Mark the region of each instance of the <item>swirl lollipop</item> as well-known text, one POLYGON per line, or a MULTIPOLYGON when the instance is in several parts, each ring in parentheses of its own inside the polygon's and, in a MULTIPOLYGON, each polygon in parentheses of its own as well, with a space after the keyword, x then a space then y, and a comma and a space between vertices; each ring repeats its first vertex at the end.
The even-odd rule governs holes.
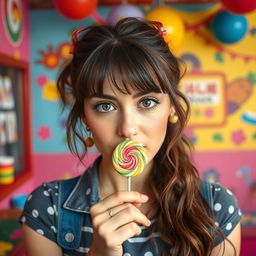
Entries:
POLYGON ((146 165, 147 160, 146 151, 144 147, 139 143, 134 141, 128 140, 126 140, 119 144, 115 149, 112 156, 112 161, 114 168, 118 173, 127 177, 128 177, 128 191, 132 190, 131 189, 131 185, 130 181, 132 176, 136 176, 140 174, 144 169, 146 165))

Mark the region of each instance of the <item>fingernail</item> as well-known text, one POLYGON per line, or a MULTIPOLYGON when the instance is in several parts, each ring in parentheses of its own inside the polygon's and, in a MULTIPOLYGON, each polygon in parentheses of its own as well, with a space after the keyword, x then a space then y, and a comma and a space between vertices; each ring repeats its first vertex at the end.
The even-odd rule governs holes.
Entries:
POLYGON ((138 236, 140 235, 142 231, 141 228, 138 227, 137 237, 138 236))
POLYGON ((149 220, 147 221, 149 226, 151 225, 151 221, 149 220))
POLYGON ((143 201, 147 201, 148 200, 148 196, 143 194, 141 194, 141 198, 143 201))

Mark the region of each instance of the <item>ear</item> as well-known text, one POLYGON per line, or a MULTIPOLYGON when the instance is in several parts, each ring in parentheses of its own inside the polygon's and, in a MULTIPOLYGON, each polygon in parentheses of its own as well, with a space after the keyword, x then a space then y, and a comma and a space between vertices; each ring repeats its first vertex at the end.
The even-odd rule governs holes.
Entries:
POLYGON ((176 113, 174 106, 171 106, 170 109, 169 115, 173 114, 171 113, 176 113))

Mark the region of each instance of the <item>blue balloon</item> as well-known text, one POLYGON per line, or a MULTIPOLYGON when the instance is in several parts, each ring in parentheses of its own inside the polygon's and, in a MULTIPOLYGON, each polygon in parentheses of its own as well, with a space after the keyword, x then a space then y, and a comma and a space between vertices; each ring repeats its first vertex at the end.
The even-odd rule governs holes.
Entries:
POLYGON ((216 39, 222 43, 231 44, 237 42, 243 38, 247 32, 248 28, 247 20, 245 16, 233 14, 228 12, 228 11, 223 10, 218 13, 214 18, 211 25, 213 34, 216 38, 216 39))

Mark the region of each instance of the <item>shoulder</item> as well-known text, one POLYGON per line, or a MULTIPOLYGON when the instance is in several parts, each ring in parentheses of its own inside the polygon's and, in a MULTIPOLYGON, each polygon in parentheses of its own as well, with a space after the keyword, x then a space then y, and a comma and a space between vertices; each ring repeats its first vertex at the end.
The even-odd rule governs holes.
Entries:
MULTIPOLYGON (((234 229, 241 219, 242 215, 241 211, 240 209, 236 198, 232 191, 225 187, 217 183, 211 183, 203 182, 205 187, 206 186, 207 186, 209 190, 211 199, 210 207, 211 207, 214 215, 216 224, 222 231, 225 237, 227 237, 234 229)), ((203 194, 205 197, 205 190, 203 190, 203 194)), ((207 200, 208 202, 209 204, 209 200, 207 200)))
POLYGON ((60 187, 65 185, 65 189, 69 192, 71 191, 77 182, 79 178, 79 177, 69 179, 65 180, 57 180, 49 182, 46 182, 34 189, 29 195, 26 201, 25 205, 24 210, 26 210, 34 208, 41 209, 47 207, 47 209, 53 208, 56 211, 59 199, 60 187))
POLYGON ((21 216, 19 219, 20 222, 26 224, 31 228, 36 231, 40 234, 50 239, 51 240, 55 241, 56 237, 55 237, 57 230, 57 218, 58 212, 57 208, 58 204, 58 195, 59 181, 52 181, 54 182, 44 183, 33 190, 28 197, 26 202, 21 216))
MULTIPOLYGON (((204 197, 208 202, 213 209, 217 211, 221 210, 223 208, 221 207, 230 206, 238 206, 237 200, 235 196, 232 191, 225 187, 217 183, 211 183, 204 181, 202 181, 202 187, 201 191, 204 197)), ((229 207, 231 212, 233 207, 229 207)))
POLYGON ((58 180, 50 182, 44 183, 33 190, 28 197, 22 213, 19 219, 21 223, 25 224, 40 234, 51 240, 55 242, 57 241, 57 236, 59 217, 60 206, 63 200, 68 196, 70 192, 76 184, 80 176, 67 180, 58 180))
POLYGON ((238 203, 236 198, 232 191, 225 187, 217 183, 212 183, 210 184, 213 203, 213 210, 216 212, 220 212, 226 209, 231 215, 235 210, 240 210, 238 206, 238 203))
POLYGON ((30 215, 37 219, 40 219, 44 217, 48 213, 49 215, 53 215, 57 213, 57 207, 59 192, 59 181, 52 181, 54 182, 44 183, 36 188, 31 192, 27 198, 24 208, 23 212, 27 215, 30 215))
POLYGON ((26 203, 25 207, 29 207, 29 206, 34 204, 38 204, 42 205, 44 203, 51 201, 51 203, 55 203, 58 198, 59 181, 54 181, 50 182, 44 183, 33 190, 28 197, 26 203))

